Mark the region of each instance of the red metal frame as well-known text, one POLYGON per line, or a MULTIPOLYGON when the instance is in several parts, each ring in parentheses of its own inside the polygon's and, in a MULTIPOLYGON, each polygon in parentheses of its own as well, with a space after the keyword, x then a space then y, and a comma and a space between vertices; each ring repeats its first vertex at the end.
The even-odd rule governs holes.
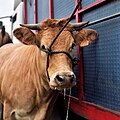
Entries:
MULTIPOLYGON (((77 48, 77 53, 81 55, 80 58, 80 63, 78 65, 79 70, 78 68, 79 72, 78 70, 79 75, 78 73, 79 81, 78 85, 79 87, 79 98, 80 100, 84 100, 85 98, 84 90, 84 86, 83 71, 83 61, 82 52, 82 48, 77 47, 79 48, 77 48)), ((95 7, 100 5, 106 2, 106 0, 99 0, 99 1, 94 3, 87 7, 83 9, 82 9, 81 5, 79 8, 76 12, 75 14, 76 20, 76 22, 80 22, 81 21, 80 18, 80 14, 87 11, 87 10, 92 9, 95 7)), ((79 0, 75 0, 75 4, 76 6, 79 0)))
POLYGON ((54 18, 54 0, 49 0, 49 16, 51 19, 54 18))
POLYGON ((106 109, 100 106, 95 106, 97 105, 91 104, 89 103, 84 101, 80 101, 78 105, 78 103, 76 104, 75 102, 71 101, 70 105, 70 109, 75 112, 75 113, 88 119, 89 120, 120 120, 120 113, 116 113, 115 111, 112 111, 108 109, 106 109))
POLYGON ((35 0, 34 1, 34 22, 35 24, 38 23, 38 9, 37 2, 39 1, 35 0))
POLYGON ((98 6, 106 2, 108 0, 99 0, 98 2, 94 2, 94 3, 90 5, 85 8, 80 9, 78 12, 78 14, 85 12, 88 10, 93 9, 93 8, 98 6))
MULTIPOLYGON (((77 46, 77 50, 78 56, 80 53, 80 63, 78 65, 78 71, 79 69, 78 73, 79 81, 78 85, 79 87, 78 86, 79 99, 82 99, 83 100, 85 96, 84 97, 84 93, 83 82, 84 84, 83 77, 83 61, 82 57, 83 59, 82 54, 82 48, 78 47, 77 46)), ((76 20, 77 23, 81 21, 78 13, 78 12, 81 8, 82 10, 81 5, 78 10, 77 10, 75 14, 76 20)), ((76 0, 75 3, 76 6, 79 0, 76 0)))
POLYGON ((24 22, 26 25, 27 21, 27 0, 24 0, 24 22))
MULTIPOLYGON (((37 0, 34 0, 34 23, 38 23, 38 11, 37 8, 38 10, 37 5, 37 0)), ((27 24, 27 0, 24 0, 24 23, 27 24)))

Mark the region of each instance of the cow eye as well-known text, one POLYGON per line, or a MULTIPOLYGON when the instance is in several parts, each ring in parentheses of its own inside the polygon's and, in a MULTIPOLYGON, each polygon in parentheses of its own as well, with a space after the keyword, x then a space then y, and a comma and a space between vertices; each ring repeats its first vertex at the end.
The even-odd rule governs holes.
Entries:
POLYGON ((72 51, 75 45, 76 44, 72 44, 72 45, 69 49, 70 53, 72 51))
POLYGON ((72 50, 74 48, 75 44, 74 42, 72 45, 72 50))
POLYGON ((91 36, 92 34, 92 32, 88 33, 88 36, 91 36))
POLYGON ((69 49, 69 52, 71 52, 73 48, 71 46, 69 49))
POLYGON ((45 49, 45 45, 42 45, 42 49, 45 49))

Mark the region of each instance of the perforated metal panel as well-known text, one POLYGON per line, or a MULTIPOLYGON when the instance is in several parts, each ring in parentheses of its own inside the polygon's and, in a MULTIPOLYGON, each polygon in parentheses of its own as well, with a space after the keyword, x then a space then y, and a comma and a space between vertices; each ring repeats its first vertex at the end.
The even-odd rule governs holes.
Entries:
MULTIPOLYGON (((72 88, 72 93, 71 91, 72 94, 71 95, 75 97, 78 97, 79 93, 78 95, 78 80, 79 82, 78 75, 78 65, 76 65, 73 69, 74 72, 76 76, 76 86, 72 88)), ((75 46, 74 48, 74 57, 78 57, 77 52, 77 50, 75 46)))
POLYGON ((81 4, 82 2, 82 8, 83 8, 87 7, 95 2, 99 1, 97 0, 82 0, 81 4))
MULTIPOLYGON (((100 23, 96 25, 93 25, 89 28, 92 28, 98 31, 99 35, 99 39, 95 42, 93 43, 89 46, 84 48, 83 50, 84 68, 84 72, 85 92, 86 100, 93 103, 109 108, 113 110, 120 111, 120 17, 118 17, 113 19, 100 23)), ((93 20, 101 18, 117 12, 118 11, 120 11, 120 1, 115 1, 88 13, 83 15, 83 21, 90 20, 88 19, 93 20), (103 12, 100 11, 105 11, 103 12)))
POLYGON ((91 11, 86 12, 88 13, 83 14, 83 21, 89 21, 87 20, 92 21, 94 21, 102 18, 116 13, 119 12, 120 12, 120 0, 115 0, 114 2, 110 2, 105 5, 103 5, 99 7, 98 7, 95 9, 91 11))
POLYGON ((38 0, 38 22, 40 22, 48 18, 49 18, 49 1, 47 0, 38 0))
POLYGON ((27 23, 29 24, 33 24, 34 22, 34 1, 32 0, 27 0, 27 23))
POLYGON ((54 18, 57 19, 58 19, 70 16, 72 11, 73 11, 75 5, 75 1, 73 0, 54 0, 54 18))

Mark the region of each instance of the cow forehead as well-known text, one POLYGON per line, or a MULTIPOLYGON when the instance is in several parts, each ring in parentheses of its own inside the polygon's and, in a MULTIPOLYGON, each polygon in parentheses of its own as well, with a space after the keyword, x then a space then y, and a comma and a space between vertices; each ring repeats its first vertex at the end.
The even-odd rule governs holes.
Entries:
POLYGON ((56 19, 46 19, 46 20, 41 22, 40 25, 41 28, 52 27, 53 28, 54 27, 58 27, 62 26, 66 23, 66 19, 54 20, 56 19))
MULTIPOLYGON (((40 33, 41 44, 43 44, 49 46, 50 46, 50 45, 57 34, 59 32, 59 28, 57 27, 53 28, 48 28, 45 30, 40 31, 39 35, 40 33)), ((58 47, 62 46, 60 47, 64 46, 68 46, 72 44, 74 40, 71 32, 66 29, 64 30, 63 30, 61 34, 59 36, 55 42, 53 46, 56 47, 57 47, 60 46, 58 47)))

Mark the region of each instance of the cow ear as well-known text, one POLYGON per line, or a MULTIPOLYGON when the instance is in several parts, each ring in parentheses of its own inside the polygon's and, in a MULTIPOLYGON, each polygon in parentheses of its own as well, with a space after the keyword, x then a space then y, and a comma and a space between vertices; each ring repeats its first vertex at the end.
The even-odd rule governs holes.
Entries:
POLYGON ((88 45, 93 41, 97 39, 98 35, 98 34, 95 30, 89 29, 84 29, 75 34, 75 41, 76 45, 79 45, 81 47, 87 46, 88 45))
POLYGON ((36 44, 36 37, 34 33, 29 29, 25 27, 21 27, 16 29, 13 31, 14 36, 21 42, 28 45, 32 44, 36 44))

